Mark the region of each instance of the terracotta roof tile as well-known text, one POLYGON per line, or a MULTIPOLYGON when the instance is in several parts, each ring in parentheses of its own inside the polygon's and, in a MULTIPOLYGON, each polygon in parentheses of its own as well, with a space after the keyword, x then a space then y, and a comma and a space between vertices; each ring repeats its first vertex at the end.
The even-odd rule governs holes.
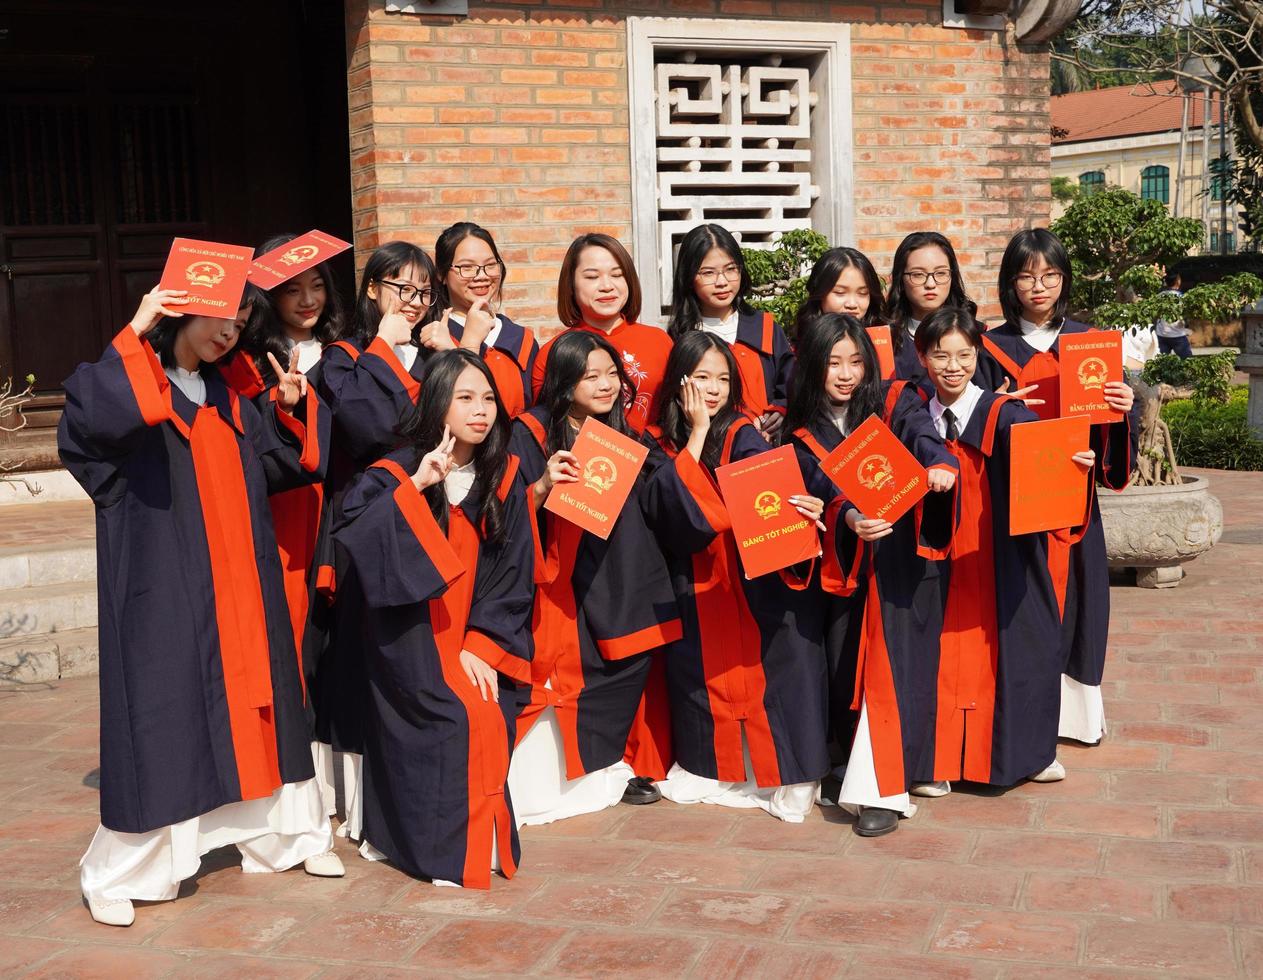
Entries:
MULTIPOLYGON (((1182 104, 1178 82, 1170 80, 1147 84, 1125 85, 1055 96, 1051 100, 1051 125, 1069 131, 1067 136, 1054 140, 1055 144, 1063 144, 1180 130, 1182 104)), ((1190 101, 1189 128, 1201 128, 1205 102, 1200 96, 1190 101)), ((1219 107, 1216 102, 1211 123, 1218 125, 1219 107)))

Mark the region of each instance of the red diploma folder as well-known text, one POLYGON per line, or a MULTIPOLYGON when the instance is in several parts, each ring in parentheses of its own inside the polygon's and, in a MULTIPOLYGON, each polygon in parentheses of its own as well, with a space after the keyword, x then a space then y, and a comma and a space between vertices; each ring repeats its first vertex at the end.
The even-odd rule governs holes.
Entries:
POLYGON ((890 380, 895 377, 896 369, 891 332, 891 328, 887 325, 876 325, 865 329, 876 350, 882 380, 890 380))
POLYGON ((910 510, 928 491, 927 471, 879 418, 871 416, 821 462, 821 469, 842 491, 848 500, 855 504, 866 518, 884 520, 894 523, 910 510))
POLYGON ((746 577, 750 579, 817 557, 822 553, 816 526, 800 514, 787 498, 807 494, 793 447, 783 446, 716 469, 716 474, 735 537, 746 577))
POLYGON ((163 289, 188 291, 188 303, 177 308, 187 315, 200 315, 228 319, 236 317, 244 290, 253 250, 247 247, 179 238, 175 237, 159 285, 163 289))
POLYGON ((1062 417, 1085 415, 1094 423, 1106 423, 1122 420, 1122 413, 1111 409, 1104 399, 1104 385, 1106 381, 1124 381, 1121 332, 1112 331, 1090 331, 1082 334, 1063 334, 1058 341, 1058 356, 1060 372, 1060 405, 1062 417))
POLYGON ((1021 423, 1011 428, 1010 467, 1010 532, 1015 535, 1073 527, 1083 524, 1087 516, 1090 471, 1086 471, 1072 461, 1072 454, 1089 449, 1090 420, 1085 416, 1073 416, 1054 420, 1021 423))
POLYGON ((249 280, 263 289, 271 289, 304 271, 351 248, 351 244, 317 230, 313 230, 284 245, 255 259, 250 265, 249 280))
POLYGON ((572 451, 579 461, 580 477, 577 483, 555 484, 545 502, 544 508, 603 539, 607 539, 632 489, 648 454, 646 446, 589 417, 579 430, 572 451))

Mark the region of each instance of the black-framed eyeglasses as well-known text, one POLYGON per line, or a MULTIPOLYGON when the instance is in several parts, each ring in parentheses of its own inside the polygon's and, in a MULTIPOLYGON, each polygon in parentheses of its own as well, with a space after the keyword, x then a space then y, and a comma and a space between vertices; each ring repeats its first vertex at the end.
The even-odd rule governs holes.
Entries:
POLYGON ((1037 282, 1045 289, 1051 289, 1060 286, 1064 277, 1063 273, 1054 271, 1037 276, 1028 273, 1017 275, 1014 279, 1016 286, 1023 291, 1033 290, 1037 282))
POLYGON ((480 274, 492 279, 501 278, 502 271, 498 261, 479 265, 471 264, 462 264, 451 267, 461 279, 476 279, 480 274))
POLYGON ((377 279, 378 284, 394 288, 397 292, 402 303, 406 305, 411 303, 419 298, 423 305, 429 306, 432 302, 434 297, 434 290, 430 287, 418 287, 410 283, 389 281, 377 279))
POLYGON ((918 286, 923 285, 928 281, 933 284, 950 282, 951 276, 950 270, 938 270, 931 272, 918 271, 904 272, 904 277, 913 284, 918 286))

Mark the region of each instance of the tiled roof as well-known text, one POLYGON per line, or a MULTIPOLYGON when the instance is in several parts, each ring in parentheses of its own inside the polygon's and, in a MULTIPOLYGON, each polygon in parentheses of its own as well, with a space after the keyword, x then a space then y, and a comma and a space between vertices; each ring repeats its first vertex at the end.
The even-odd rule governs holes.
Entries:
MULTIPOLYGON (((1125 85, 1053 96, 1051 100, 1052 126, 1069 131, 1068 135, 1054 140, 1055 144, 1063 144, 1172 131, 1179 131, 1181 124, 1182 103, 1178 82, 1171 80, 1147 84, 1125 85)), ((1205 103, 1199 92, 1190 102, 1189 129, 1201 128, 1205 103)), ((1217 125, 1220 115, 1217 95, 1211 94, 1216 103, 1211 115, 1212 123, 1217 125)))

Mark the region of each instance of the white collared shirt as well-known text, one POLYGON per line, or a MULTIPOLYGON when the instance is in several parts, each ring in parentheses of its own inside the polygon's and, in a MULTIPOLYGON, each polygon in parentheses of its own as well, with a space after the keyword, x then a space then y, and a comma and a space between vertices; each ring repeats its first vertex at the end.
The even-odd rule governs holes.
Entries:
POLYGON ((849 406, 849 402, 841 405, 830 405, 830 412, 833 424, 845 439, 850 433, 847 423, 847 417, 849 406))
POLYGON ((418 348, 411 343, 407 343, 400 345, 394 345, 392 348, 406 372, 410 372, 418 354, 418 348))
POLYGON ((922 321, 910 318, 908 319, 907 333, 910 339, 915 337, 915 333, 922 321))
MULTIPOLYGON (((485 346, 489 348, 493 347, 502 329, 503 321, 500 315, 496 314, 494 317, 494 324, 484 341, 485 346)), ((456 322, 463 330, 465 325, 465 319, 464 315, 452 310, 449 315, 449 322, 456 322)))
POLYGON ((206 386, 200 372, 190 372, 178 367, 164 368, 164 372, 173 385, 177 388, 191 401, 200 406, 204 406, 206 402, 206 386))
POLYGON ((1031 347, 1042 352, 1049 351, 1058 338, 1061 328, 1060 324, 1049 323, 1040 327, 1027 319, 1019 318, 1019 325, 1023 338, 1031 347))
POLYGON ((456 466, 451 469, 445 479, 445 490, 448 501, 453 506, 460 505, 469 494, 476 477, 474 460, 462 466, 456 466))
POLYGON ((701 316, 701 327, 705 332, 715 335, 731 346, 736 340, 738 328, 739 314, 738 310, 734 308, 726 318, 701 316))
MULTIPOLYGON (((298 371, 305 374, 319 361, 322 353, 322 343, 313 336, 306 340, 296 342, 287 337, 288 346, 291 352, 296 348, 298 352, 298 371)), ((289 365, 281 365, 285 368, 289 365)))
POLYGON ((971 381, 954 404, 947 406, 943 405, 936 394, 929 402, 929 409, 932 420, 940 437, 946 439, 947 424, 943 413, 950 408, 955 418, 958 433, 963 433, 975 409, 979 403, 983 390, 971 381))

